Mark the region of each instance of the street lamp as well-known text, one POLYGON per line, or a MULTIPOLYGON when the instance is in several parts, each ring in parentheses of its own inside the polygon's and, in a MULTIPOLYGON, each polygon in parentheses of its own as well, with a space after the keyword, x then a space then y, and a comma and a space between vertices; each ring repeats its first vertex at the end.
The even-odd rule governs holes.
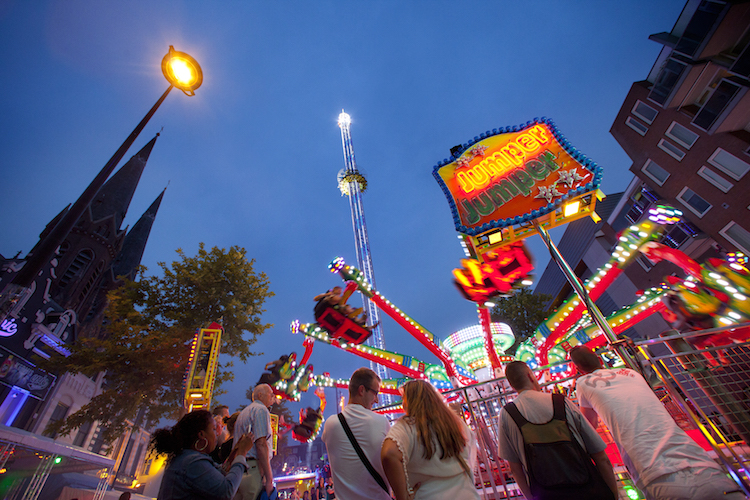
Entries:
POLYGON ((168 52, 162 60, 161 68, 164 75, 171 85, 181 90, 188 96, 194 96, 194 90, 200 87, 203 80, 203 76, 201 68, 195 59, 183 52, 176 51, 171 45, 168 52))
POLYGON ((29 255, 24 265, 0 293, 0 322, 6 319, 13 305, 32 284, 39 273, 52 258, 56 250, 66 237, 97 193, 158 108, 172 89, 176 87, 189 96, 195 96, 194 91, 201 86, 203 79, 201 67, 194 58, 183 52, 176 51, 172 45, 162 61, 162 71, 170 85, 81 195, 47 236, 37 246, 33 253, 29 255))

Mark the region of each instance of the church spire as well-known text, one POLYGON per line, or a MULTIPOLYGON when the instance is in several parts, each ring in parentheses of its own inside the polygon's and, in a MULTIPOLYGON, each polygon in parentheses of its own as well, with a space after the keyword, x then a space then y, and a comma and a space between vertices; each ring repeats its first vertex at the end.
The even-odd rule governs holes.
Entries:
POLYGON ((115 214, 115 228, 119 228, 124 219, 148 158, 159 134, 158 134, 149 142, 108 180, 97 193, 90 206, 92 221, 96 221, 115 214))
POLYGON ((127 234, 124 241, 122 249, 112 267, 114 277, 121 276, 126 276, 132 280, 135 276, 135 270, 140 264, 151 229, 165 192, 165 188, 127 234))

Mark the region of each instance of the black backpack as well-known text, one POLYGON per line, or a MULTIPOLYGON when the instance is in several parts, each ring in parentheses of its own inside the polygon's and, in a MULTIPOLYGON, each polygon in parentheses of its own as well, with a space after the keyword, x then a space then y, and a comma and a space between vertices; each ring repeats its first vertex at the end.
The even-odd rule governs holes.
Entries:
POLYGON ((535 500, 615 500, 614 496, 589 456, 571 433, 566 419, 565 400, 563 394, 552 394, 554 414, 549 422, 542 424, 531 423, 522 416, 514 403, 509 403, 503 407, 513 419, 521 432, 523 438, 527 472, 529 477, 529 485, 535 500))

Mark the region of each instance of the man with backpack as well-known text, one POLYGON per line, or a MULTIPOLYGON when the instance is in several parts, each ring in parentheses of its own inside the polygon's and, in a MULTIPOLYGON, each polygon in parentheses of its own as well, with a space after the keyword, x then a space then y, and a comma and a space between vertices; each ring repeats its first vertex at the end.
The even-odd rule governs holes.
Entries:
POLYGON ((562 395, 554 395, 542 392, 539 383, 527 363, 515 361, 507 365, 505 375, 508 382, 518 393, 518 397, 502 409, 498 431, 500 456, 508 462, 516 482, 527 499, 540 500, 554 499, 559 500, 615 500, 617 493, 617 486, 611 462, 604 452, 606 445, 576 407, 562 395))
POLYGON ((745 498, 738 485, 728 478, 715 461, 680 428, 640 374, 627 368, 613 369, 604 369, 601 359, 588 347, 576 346, 570 352, 570 358, 582 375, 577 382, 578 401, 584 415, 595 426, 599 416, 603 419, 619 449, 624 462, 639 489, 643 491, 649 500, 689 499, 741 499, 745 498))

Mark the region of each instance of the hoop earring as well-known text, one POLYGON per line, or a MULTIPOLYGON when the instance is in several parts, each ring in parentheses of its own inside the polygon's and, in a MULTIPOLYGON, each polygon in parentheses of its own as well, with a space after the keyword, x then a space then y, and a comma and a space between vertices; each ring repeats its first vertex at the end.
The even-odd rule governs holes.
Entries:
POLYGON ((195 444, 194 446, 197 451, 202 452, 208 447, 208 440, 205 438, 200 438, 198 439, 197 439, 195 444), (202 439, 205 441, 205 445, 201 446, 198 446, 198 442, 202 439))

